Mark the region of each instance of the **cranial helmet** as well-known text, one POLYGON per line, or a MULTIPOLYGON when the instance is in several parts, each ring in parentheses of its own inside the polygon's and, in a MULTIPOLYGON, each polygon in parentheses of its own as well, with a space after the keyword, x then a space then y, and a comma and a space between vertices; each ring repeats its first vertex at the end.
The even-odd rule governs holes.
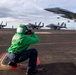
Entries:
POLYGON ((16 32, 19 33, 25 33, 26 30, 28 30, 26 25, 22 24, 21 23, 19 27, 18 27, 16 32))

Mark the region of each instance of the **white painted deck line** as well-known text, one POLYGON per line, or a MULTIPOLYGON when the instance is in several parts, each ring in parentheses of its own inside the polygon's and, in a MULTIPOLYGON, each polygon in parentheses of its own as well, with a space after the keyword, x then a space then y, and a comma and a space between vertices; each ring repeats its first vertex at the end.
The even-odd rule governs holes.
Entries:
POLYGON ((52 32, 34 32, 37 34, 52 34, 52 32))

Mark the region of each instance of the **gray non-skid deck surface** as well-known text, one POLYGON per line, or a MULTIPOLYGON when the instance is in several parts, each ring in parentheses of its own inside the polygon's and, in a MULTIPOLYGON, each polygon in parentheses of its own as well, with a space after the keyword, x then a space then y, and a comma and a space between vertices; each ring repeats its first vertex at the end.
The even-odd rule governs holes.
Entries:
MULTIPOLYGON (((30 48, 34 47, 35 48, 38 50, 40 61, 41 59, 41 64, 37 67, 39 68, 43 68, 43 70, 42 70, 37 74, 35 75, 76 75, 76 31, 59 31, 43 30, 34 30, 37 32, 50 32, 50 34, 38 34, 40 40, 38 44, 33 45, 28 48, 30 48)), ((11 40, 12 37, 15 32, 15 30, 13 29, 1 29, 0 32, 0 55, 2 52, 6 52, 4 51, 9 47, 11 40)), ((25 71, 0 71, 0 74, 3 75, 25 75, 25 71)), ((26 60, 24 63, 23 61, 23 64, 27 64, 26 60)))

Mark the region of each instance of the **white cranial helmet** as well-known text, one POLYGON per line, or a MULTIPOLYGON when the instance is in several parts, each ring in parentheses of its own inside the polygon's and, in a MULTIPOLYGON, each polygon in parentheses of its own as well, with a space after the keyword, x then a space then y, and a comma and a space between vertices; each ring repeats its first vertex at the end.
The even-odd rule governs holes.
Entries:
POLYGON ((27 31, 27 26, 23 24, 19 24, 21 25, 18 27, 16 32, 19 33, 25 33, 26 29, 27 31))

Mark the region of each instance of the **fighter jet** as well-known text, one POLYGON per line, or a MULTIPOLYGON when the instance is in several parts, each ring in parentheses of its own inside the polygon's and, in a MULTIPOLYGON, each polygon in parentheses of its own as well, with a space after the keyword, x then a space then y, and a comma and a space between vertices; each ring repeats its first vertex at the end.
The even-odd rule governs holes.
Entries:
POLYGON ((27 25, 28 28, 31 29, 39 29, 43 27, 44 27, 44 23, 43 22, 41 26, 41 21, 38 25, 36 21, 35 24, 30 23, 28 24, 27 25))
POLYGON ((44 9, 44 10, 58 14, 62 14, 59 16, 66 18, 74 20, 76 19, 76 13, 69 11, 65 9, 60 8, 56 7, 58 8, 48 8, 44 9))
POLYGON ((50 24, 45 27, 48 27, 52 29, 50 30, 60 30, 62 28, 66 28, 66 23, 62 22, 60 25, 59 21, 57 25, 55 24, 50 24))
POLYGON ((3 24, 3 20, 0 25, 0 29, 5 27, 6 25, 7 27, 7 21, 5 25, 3 24))

